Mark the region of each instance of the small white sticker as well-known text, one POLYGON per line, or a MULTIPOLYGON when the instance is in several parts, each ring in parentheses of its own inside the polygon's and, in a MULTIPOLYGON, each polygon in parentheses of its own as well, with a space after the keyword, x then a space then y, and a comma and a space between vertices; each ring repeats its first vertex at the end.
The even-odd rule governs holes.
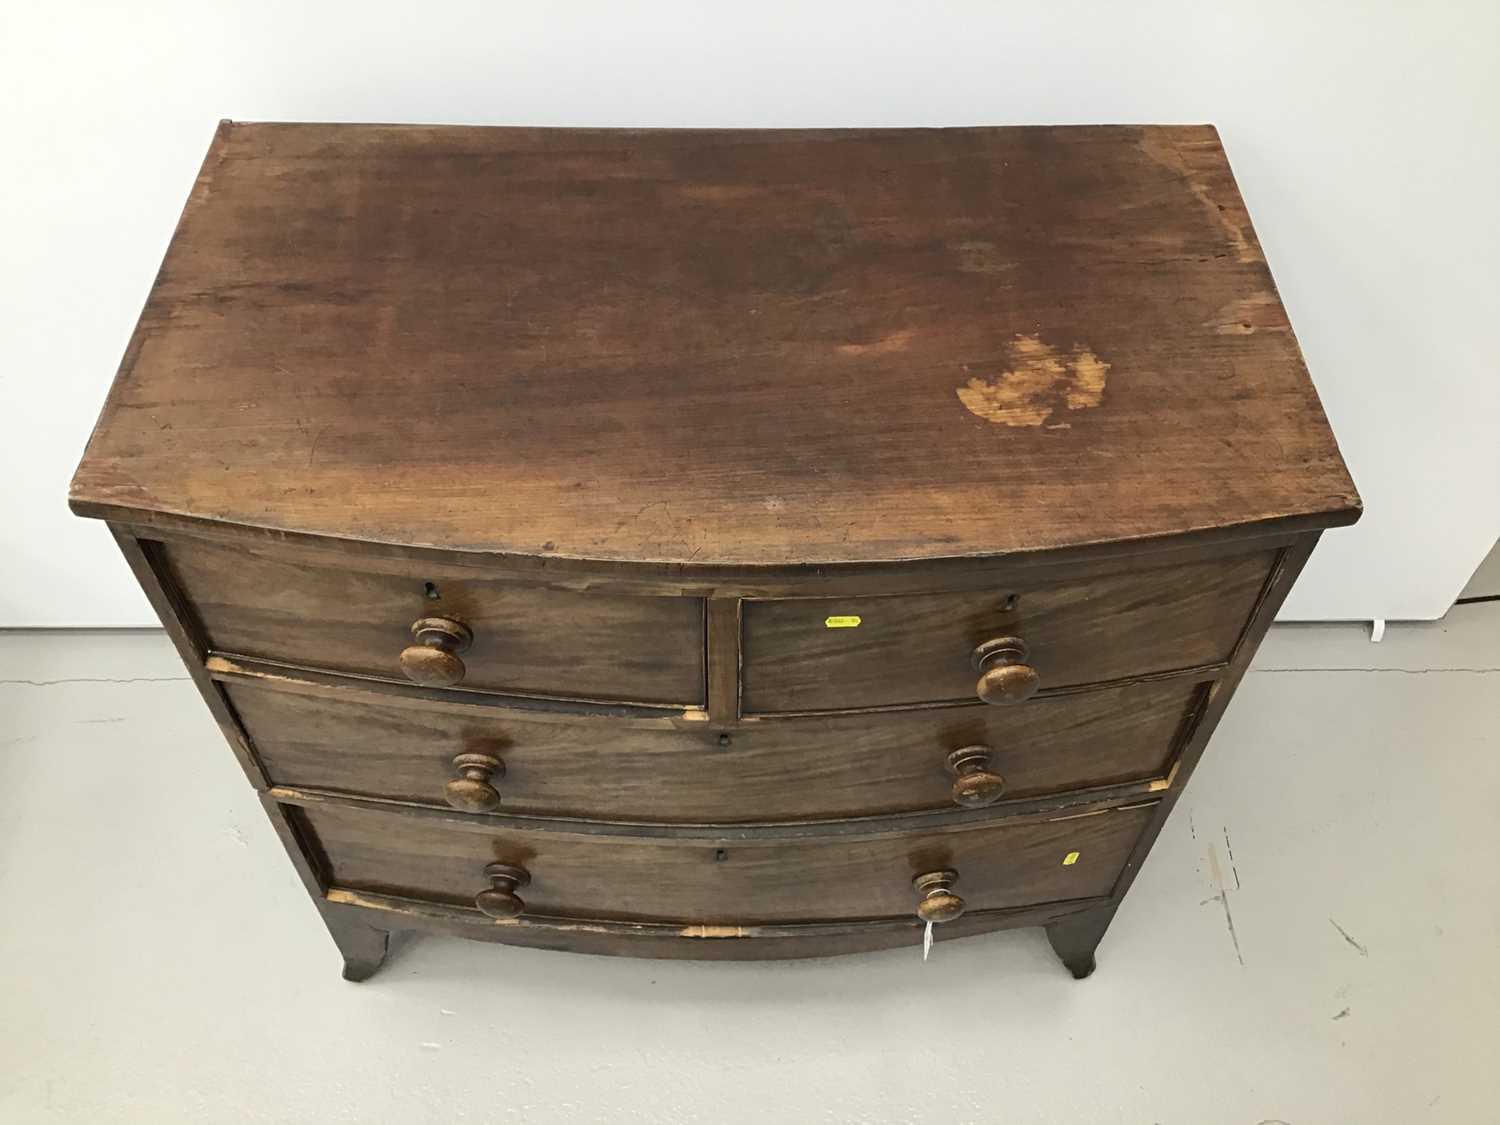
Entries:
POLYGON ((933 923, 929 920, 925 925, 923 940, 923 960, 924 964, 928 959, 933 942, 933 923))

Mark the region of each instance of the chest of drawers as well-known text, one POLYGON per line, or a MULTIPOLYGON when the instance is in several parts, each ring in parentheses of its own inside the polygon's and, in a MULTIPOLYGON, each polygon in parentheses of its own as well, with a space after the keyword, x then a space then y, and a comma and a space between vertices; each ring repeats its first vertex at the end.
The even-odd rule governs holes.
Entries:
POLYGON ((392 930, 425 930, 563 950, 673 957, 773 958, 917 945, 927 921, 941 938, 1042 925, 1066 966, 1081 977, 1267 627, 1323 529, 1354 521, 1360 510, 1214 130, 1201 126, 858 131, 625 131, 241 124, 220 125, 72 487, 74 510, 106 521, 180 651, 341 951, 350 980, 376 971, 392 930))

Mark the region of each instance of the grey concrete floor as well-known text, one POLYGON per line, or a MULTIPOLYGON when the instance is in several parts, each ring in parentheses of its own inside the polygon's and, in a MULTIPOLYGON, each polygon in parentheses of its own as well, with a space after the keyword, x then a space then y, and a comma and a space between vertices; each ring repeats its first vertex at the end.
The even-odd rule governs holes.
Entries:
POLYGON ((924 966, 917 948, 822 961, 712 965, 579 957, 427 937, 406 942, 371 983, 343 983, 334 951, 245 781, 160 634, 0 634, 0 1122, 862 1122, 1403 1123, 1500 1121, 1500 603, 1463 606, 1435 625, 1393 625, 1379 646, 1358 625, 1275 628, 1104 945, 1095 977, 1074 983, 1035 930, 939 945, 924 966))

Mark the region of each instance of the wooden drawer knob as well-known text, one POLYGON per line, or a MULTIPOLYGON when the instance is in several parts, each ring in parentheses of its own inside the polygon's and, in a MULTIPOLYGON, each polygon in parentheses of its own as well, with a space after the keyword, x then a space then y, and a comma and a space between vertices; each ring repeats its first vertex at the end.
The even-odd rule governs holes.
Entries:
POLYGON ((958 872, 951 870, 940 870, 917 875, 914 879, 913 885, 918 894, 917 915, 923 922, 940 923, 955 920, 965 912, 965 902, 951 889, 958 880, 958 872))
POLYGON ((445 795, 448 804, 457 810, 477 813, 493 811, 500 805, 501 795, 492 783, 494 778, 505 776, 504 762, 490 755, 479 753, 461 753, 453 759, 452 764, 458 776, 446 784, 445 795))
POLYGON ((991 749, 980 744, 961 748, 950 753, 947 760, 949 770, 955 777, 951 792, 952 800, 960 806, 972 808, 986 807, 998 801, 1005 789, 1005 781, 1000 775, 989 770, 991 749))
POLYGON ((475 899, 475 905, 484 914, 497 919, 509 919, 521 915, 526 907, 524 901, 514 893, 517 888, 527 886, 530 881, 530 873, 522 867, 503 863, 489 863, 483 871, 492 884, 491 888, 479 892, 475 899))
POLYGON ((401 651, 400 662, 403 671, 411 681, 427 686, 453 686, 464 678, 466 667, 458 654, 467 650, 473 642, 472 632, 464 623, 448 618, 433 617, 419 619, 412 624, 411 631, 415 643, 401 651))
POLYGON ((1036 670, 1027 663, 1028 647, 1022 639, 1011 635, 987 641, 974 649, 971 658, 974 668, 980 672, 976 690, 979 699, 987 704, 1002 705, 1024 701, 1037 691, 1039 684, 1039 676, 1036 670))

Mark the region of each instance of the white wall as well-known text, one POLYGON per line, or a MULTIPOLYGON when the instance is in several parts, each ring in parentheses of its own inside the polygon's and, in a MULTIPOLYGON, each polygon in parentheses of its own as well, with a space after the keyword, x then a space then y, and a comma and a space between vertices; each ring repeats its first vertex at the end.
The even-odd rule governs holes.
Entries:
POLYGON ((65 489, 217 118, 572 125, 799 126, 1211 121, 1218 125, 1368 513, 1359 527, 1328 534, 1283 615, 1304 618, 1429 618, 1442 614, 1500 530, 1500 387, 1492 335, 1500 322, 1499 213, 1500 7, 1488 0, 1459 3, 1117 3, 861 3, 345 4, 299 2, 110 4, 8 0, 0 14, 0 112, 5 154, 0 176, 0 472, 0 625, 147 623, 153 619, 101 527, 68 516, 65 489))

